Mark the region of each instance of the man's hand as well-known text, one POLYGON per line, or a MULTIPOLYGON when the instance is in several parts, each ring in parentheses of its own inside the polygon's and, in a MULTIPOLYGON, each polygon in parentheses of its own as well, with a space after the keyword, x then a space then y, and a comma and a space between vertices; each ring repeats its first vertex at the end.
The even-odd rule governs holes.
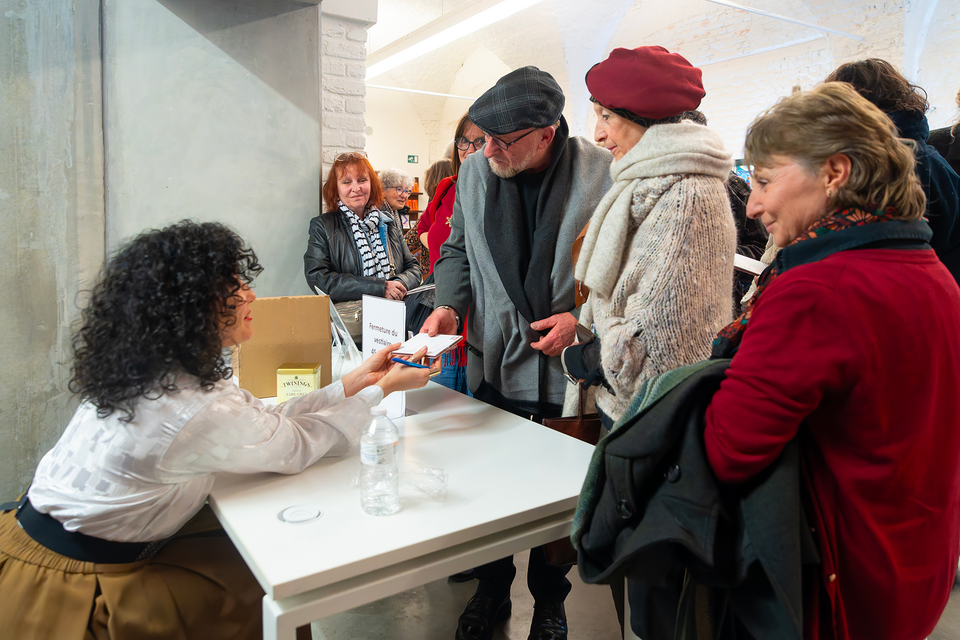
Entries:
POLYGON ((385 283, 385 298, 395 300, 402 300, 406 292, 405 286, 399 281, 392 280, 385 283))
POLYGON ((538 331, 550 330, 539 341, 531 343, 532 348, 541 351, 548 356, 559 356, 564 348, 574 343, 576 332, 577 319, 569 312, 562 312, 530 324, 531 328, 538 331))
POLYGON ((447 308, 436 308, 430 315, 424 323, 420 331, 422 333, 426 333, 432 337, 438 335, 457 335, 457 320, 455 312, 451 309, 447 308))

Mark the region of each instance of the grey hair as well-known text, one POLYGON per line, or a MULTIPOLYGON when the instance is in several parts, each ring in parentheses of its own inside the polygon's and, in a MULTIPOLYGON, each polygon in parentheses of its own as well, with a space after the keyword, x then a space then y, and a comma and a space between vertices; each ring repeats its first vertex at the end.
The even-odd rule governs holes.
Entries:
POLYGON ((413 177, 396 169, 391 168, 382 170, 378 172, 378 176, 384 189, 400 186, 407 189, 412 189, 414 184, 413 177))

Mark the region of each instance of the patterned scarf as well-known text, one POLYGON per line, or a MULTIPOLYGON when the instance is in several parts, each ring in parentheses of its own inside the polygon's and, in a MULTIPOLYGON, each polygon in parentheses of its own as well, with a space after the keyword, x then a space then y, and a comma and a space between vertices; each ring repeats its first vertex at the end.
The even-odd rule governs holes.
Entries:
POLYGON ((338 201, 339 208, 347 217, 351 225, 355 242, 360 254, 362 265, 362 275, 387 279, 391 277, 391 267, 379 231, 379 225, 381 213, 378 209, 370 209, 362 220, 356 214, 342 203, 338 201))
MULTIPOLYGON (((731 358, 737 351, 755 306, 762 293, 779 275, 779 260, 775 259, 758 277, 757 288, 752 298, 743 306, 742 313, 730 324, 719 331, 713 343, 711 358, 731 358)), ((791 242, 788 246, 833 232, 857 226, 893 220, 894 209, 878 210, 871 212, 853 208, 836 211, 818 220, 791 242)))

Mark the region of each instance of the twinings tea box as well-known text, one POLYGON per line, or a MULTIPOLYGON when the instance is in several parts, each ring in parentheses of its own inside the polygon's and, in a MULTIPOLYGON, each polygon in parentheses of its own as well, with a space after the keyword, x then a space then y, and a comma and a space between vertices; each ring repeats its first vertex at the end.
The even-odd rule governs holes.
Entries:
POLYGON ((284 363, 277 370, 277 401, 279 405, 288 399, 305 395, 318 388, 320 376, 320 365, 316 363, 284 363))

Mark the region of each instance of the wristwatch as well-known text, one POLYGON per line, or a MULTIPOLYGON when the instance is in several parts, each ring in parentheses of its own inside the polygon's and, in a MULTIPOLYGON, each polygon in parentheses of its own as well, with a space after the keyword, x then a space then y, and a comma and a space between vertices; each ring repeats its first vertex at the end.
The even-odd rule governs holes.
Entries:
POLYGON ((438 309, 449 309, 454 313, 456 321, 457 327, 459 330, 460 321, 460 317, 456 310, 452 307, 448 305, 440 305, 435 308, 438 309))

